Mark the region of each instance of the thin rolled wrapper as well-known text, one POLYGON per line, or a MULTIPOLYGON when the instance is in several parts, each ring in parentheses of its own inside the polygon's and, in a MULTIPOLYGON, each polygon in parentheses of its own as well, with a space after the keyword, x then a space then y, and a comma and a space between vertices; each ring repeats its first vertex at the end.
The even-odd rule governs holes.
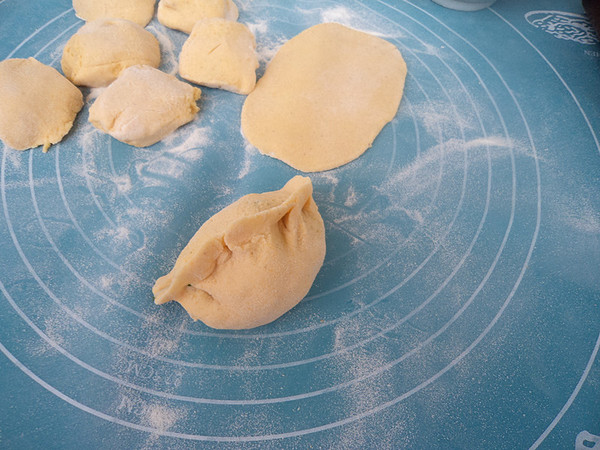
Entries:
POLYGON ((224 329, 248 329, 272 322, 299 303, 306 295, 323 263, 325 252, 325 231, 323 222, 312 196, 312 184, 309 178, 295 176, 279 191, 247 195, 225 208, 205 222, 182 251, 170 273, 158 279, 153 288, 156 305, 174 300, 179 302, 194 320, 201 320, 210 327, 224 329))

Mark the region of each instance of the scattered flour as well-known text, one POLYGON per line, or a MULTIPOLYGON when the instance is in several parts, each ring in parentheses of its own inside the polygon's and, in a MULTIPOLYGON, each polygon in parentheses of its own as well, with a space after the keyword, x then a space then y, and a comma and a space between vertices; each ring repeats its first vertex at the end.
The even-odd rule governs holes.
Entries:
POLYGON ((202 156, 202 149, 211 144, 211 129, 208 127, 202 127, 199 125, 200 119, 195 119, 185 130, 180 133, 175 133, 164 139, 162 143, 166 148, 164 153, 170 155, 181 158, 187 161, 198 161, 202 156))
POLYGON ((265 37, 265 38, 257 42, 257 47, 256 51, 259 62, 263 65, 269 62, 275 55, 279 49, 284 43, 288 41, 288 38, 284 37, 279 37, 273 38, 265 37))
POLYGON ((239 180, 243 179, 246 176, 251 172, 252 164, 253 159, 261 153, 257 149, 246 140, 245 139, 245 144, 244 161, 242 167, 239 172, 237 178, 239 180))
POLYGON ((246 22, 245 24, 256 38, 259 40, 263 37, 263 35, 267 34, 269 30, 269 21, 266 19, 260 19, 253 23, 246 22))
POLYGON ((319 187, 314 189, 316 190, 314 195, 325 199, 330 202, 335 202, 336 196, 336 189, 339 183, 339 179, 336 171, 332 170, 310 174, 314 185, 319 187))
MULTIPOLYGON (((463 130, 463 132, 476 130, 477 124, 477 119, 474 112, 465 108, 459 108, 459 105, 450 104, 445 101, 429 101, 412 106, 413 112, 415 116, 423 125, 428 133, 433 136, 437 136, 441 133, 445 133, 458 130, 463 130), (460 109, 460 114, 452 114, 453 108, 460 109)), ((462 98, 460 93, 454 94, 450 93, 451 98, 462 98)))
POLYGON ((600 212, 592 206, 588 199, 584 198, 580 198, 577 202, 569 202, 569 207, 564 208, 563 212, 557 216, 567 227, 571 228, 577 232, 592 235, 600 235, 600 212))
MULTIPOLYGON (((335 358, 335 365, 339 371, 337 377, 342 377, 345 381, 368 377, 356 383, 340 390, 340 394, 343 398, 343 402, 340 406, 345 418, 367 412, 390 400, 390 394, 395 390, 389 388, 387 383, 394 382, 386 372, 375 377, 380 379, 368 378, 369 374, 386 364, 390 356, 385 352, 368 352, 361 348, 348 352, 340 352, 335 358)), ((374 445, 373 438, 373 425, 368 422, 374 419, 382 429, 382 433, 377 435, 377 448, 394 448, 400 445, 399 438, 406 440, 410 435, 407 424, 411 421, 411 413, 401 405, 394 408, 377 412, 373 417, 355 421, 343 427, 336 443, 336 448, 366 448, 374 445), (403 414, 398 414, 397 408, 402 410, 403 414), (390 430, 392 424, 394 429, 390 430)), ((355 340, 356 336, 363 332, 361 321, 353 320, 345 324, 336 326, 334 333, 334 350, 342 350, 355 340)))
MULTIPOLYGON (((88 87, 89 91, 85 98, 85 103, 88 104, 93 100, 94 100, 102 94, 106 88, 107 87, 98 87, 94 88, 89 88, 88 87)), ((91 123, 87 125, 91 126, 91 123)))
POLYGON ((153 448, 159 443, 162 433, 172 430, 179 423, 185 422, 188 414, 184 408, 180 406, 170 406, 167 401, 153 400, 146 399, 146 395, 128 388, 122 387, 113 406, 114 411, 112 415, 134 423, 138 423, 143 426, 151 428, 156 431, 148 434, 144 442, 140 442, 139 448, 153 448))
POLYGON ((181 45, 177 46, 175 44, 171 39, 170 34, 164 26, 156 21, 154 21, 145 28, 150 31, 155 35, 159 42, 161 50, 161 64, 159 68, 164 72, 174 75, 178 72, 178 55, 181 45))
POLYGON ((356 205, 357 201, 357 196, 356 191, 355 191, 353 186, 350 186, 348 190, 348 194, 346 200, 344 201, 344 205, 349 208, 350 208, 356 205))
POLYGON ((161 432, 163 432, 171 428, 177 421, 180 417, 179 411, 160 404, 151 404, 147 405, 144 405, 143 410, 144 419, 149 423, 149 426, 156 429, 161 432))
POLYGON ((316 22, 335 22, 382 38, 391 39, 403 38, 403 35, 397 26, 377 15, 371 11, 365 8, 360 10, 351 9, 345 6, 335 5, 336 6, 308 9, 295 8, 297 11, 316 22))
POLYGON ((3 153, 3 159, 5 157, 6 165, 16 169, 20 169, 26 161, 24 152, 15 150, 10 148, 1 141, 0 142, 0 148, 3 153))

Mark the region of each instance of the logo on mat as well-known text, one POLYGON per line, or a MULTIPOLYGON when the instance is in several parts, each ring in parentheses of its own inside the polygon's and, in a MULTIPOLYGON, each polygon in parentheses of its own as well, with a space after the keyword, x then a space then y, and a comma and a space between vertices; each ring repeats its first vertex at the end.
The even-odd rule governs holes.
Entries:
POLYGON ((574 41, 583 44, 595 44, 600 42, 589 20, 584 15, 558 11, 531 11, 525 14, 525 19, 532 25, 560 39, 574 41))

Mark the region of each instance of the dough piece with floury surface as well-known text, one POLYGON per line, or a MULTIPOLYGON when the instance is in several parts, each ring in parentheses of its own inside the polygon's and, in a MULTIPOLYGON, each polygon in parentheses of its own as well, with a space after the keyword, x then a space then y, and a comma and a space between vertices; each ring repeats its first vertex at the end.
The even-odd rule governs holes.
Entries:
POLYGON ((179 73, 181 77, 194 83, 210 87, 219 88, 246 95, 254 89, 256 82, 256 70, 259 65, 257 56, 255 51, 256 45, 254 37, 250 30, 243 24, 223 19, 208 19, 197 22, 191 34, 182 47, 179 60, 179 73))
POLYGON ((23 59, 16 58, 0 61, 0 139, 9 146, 18 150, 24 150, 42 145, 44 153, 52 145, 62 140, 72 127, 77 114, 83 106, 83 96, 79 89, 55 69, 40 62, 33 58, 23 59))
POLYGON ((220 18, 232 21, 238 20, 238 8, 232 0, 160 0, 158 5, 157 14, 158 21, 165 26, 174 29, 190 34, 196 21, 213 18, 220 18))
POLYGON ((101 93, 89 109, 89 121, 98 129, 125 143, 138 147, 145 147, 158 142, 181 126, 193 120, 199 110, 196 102, 201 96, 200 90, 170 75, 148 66, 131 66, 121 72, 120 76, 101 93))
POLYGON ((73 6, 76 16, 86 21, 90 21, 102 18, 119 18, 128 20, 144 27, 150 22, 154 14, 155 4, 155 0, 73 0, 73 6))
POLYGON ((101 87, 106 86, 116 79, 122 70, 132 65, 146 65, 157 68, 160 64, 161 58, 159 42, 152 34, 140 26, 130 21, 122 19, 99 19, 87 23, 76 32, 69 40, 64 49, 61 63, 63 72, 67 78, 77 85, 92 87, 101 87))
POLYGON ((156 305, 174 300, 180 303, 194 320, 200 320, 210 327, 222 329, 246 329, 260 326, 273 321, 298 304, 306 295, 323 263, 325 252, 325 233, 324 224, 312 196, 312 183, 308 177, 295 176, 281 190, 244 196, 216 214, 203 224, 183 250, 170 273, 158 279, 153 288, 156 305))

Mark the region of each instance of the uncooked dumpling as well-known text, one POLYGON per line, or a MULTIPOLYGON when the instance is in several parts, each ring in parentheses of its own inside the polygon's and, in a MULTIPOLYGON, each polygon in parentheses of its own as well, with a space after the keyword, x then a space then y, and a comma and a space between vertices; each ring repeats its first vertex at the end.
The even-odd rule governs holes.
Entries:
POLYGON ((356 159, 370 146, 385 124, 395 117, 402 95, 407 69, 401 54, 393 44, 377 37, 334 23, 327 23, 314 26, 304 31, 283 45, 268 65, 264 75, 244 103, 241 118, 242 131, 247 140, 263 153, 277 158, 302 171, 320 171, 334 168, 356 159))
POLYGON ((89 110, 89 120, 95 127, 128 144, 140 147, 152 145, 194 118, 199 109, 196 103, 201 94, 201 90, 179 80, 175 77, 148 66, 132 66, 122 71, 118 78, 101 93, 89 110))
POLYGON ((242 94, 247 94, 254 89, 256 82, 256 70, 259 65, 255 50, 256 45, 254 37, 250 30, 243 24, 223 19, 206 19, 196 23, 191 34, 182 47, 179 62, 179 72, 182 78, 201 85, 223 89, 242 94))
POLYGON ((325 234, 323 221, 312 197, 312 184, 309 178, 295 176, 279 191, 247 195, 222 210, 204 223, 180 254, 172 271, 157 280, 153 288, 156 304, 162 304, 172 300, 178 301, 194 320, 200 320, 209 326, 222 329, 246 329, 266 324, 276 319, 296 305, 308 292, 323 262, 325 254, 325 234))
POLYGON ((119 18, 129 20, 136 23, 141 26, 146 26, 154 16, 155 0, 73 0, 73 5, 76 15, 80 18, 86 21, 90 21, 102 18, 119 18))
POLYGON ((157 18, 160 23, 168 27, 182 31, 189 34, 197 21, 212 18, 222 18, 232 21, 236 21, 238 17, 238 8, 232 0, 160 0, 157 11, 157 18))
POLYGON ((14 149, 23 150, 42 145, 45 152, 50 145, 61 141, 71 128, 77 114, 83 105, 83 97, 79 89, 52 67, 47 66, 32 58, 27 59, 8 59, 0 62, 0 139, 14 149))
POLYGON ((158 40, 149 32, 140 26, 130 21, 122 19, 100 19, 86 23, 69 40, 64 48, 61 64, 65 76, 75 84, 92 87, 99 87, 106 86, 116 79, 124 68, 134 65, 147 65, 157 68, 160 64, 161 57, 158 40))

